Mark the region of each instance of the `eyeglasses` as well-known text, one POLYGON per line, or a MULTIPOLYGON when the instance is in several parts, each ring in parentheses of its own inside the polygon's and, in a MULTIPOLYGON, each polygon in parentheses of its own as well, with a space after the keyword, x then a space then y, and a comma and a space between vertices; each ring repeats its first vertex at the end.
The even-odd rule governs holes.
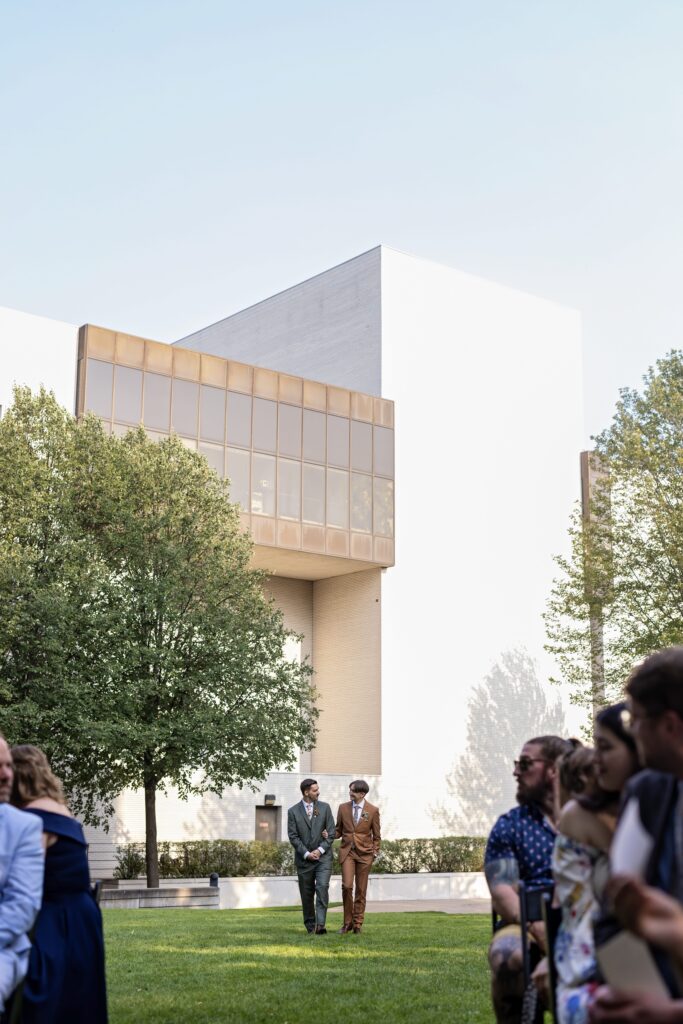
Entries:
POLYGON ((526 756, 522 756, 519 760, 514 760, 514 770, 520 773, 526 773, 531 768, 532 764, 539 762, 540 763, 550 763, 546 758, 534 758, 526 756))
POLYGON ((645 711, 637 714, 629 709, 621 711, 620 717, 622 725, 626 732, 633 733, 636 726, 641 722, 648 720, 654 720, 660 718, 663 713, 662 710, 653 711, 649 712, 645 711))

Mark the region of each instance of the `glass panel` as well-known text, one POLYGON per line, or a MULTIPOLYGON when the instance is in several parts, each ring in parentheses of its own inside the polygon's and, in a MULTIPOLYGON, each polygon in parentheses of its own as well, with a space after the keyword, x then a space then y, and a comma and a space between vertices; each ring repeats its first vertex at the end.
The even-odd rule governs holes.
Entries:
POLYGON ((215 445, 204 443, 199 443, 199 451, 207 460, 212 469, 214 469, 220 477, 224 477, 224 450, 222 446, 215 445))
POLYGON ((372 476, 353 473, 351 477, 351 529, 370 533, 372 526, 372 476))
POLYGON ((374 426, 374 472, 383 476, 394 477, 394 430, 384 427, 374 426))
POLYGON ((178 379, 173 380, 172 428, 176 433, 197 437, 197 420, 199 387, 197 383, 178 379))
POLYGON ((116 420, 133 424, 139 424, 142 418, 142 371, 122 366, 115 366, 114 393, 114 416, 116 420))
POLYGON ((239 503, 243 510, 248 512, 250 508, 250 465, 251 457, 249 452, 239 449, 227 448, 226 455, 226 475, 230 481, 229 493, 232 503, 239 503))
POLYGON ((305 460, 324 463, 326 455, 326 417, 324 413, 304 409, 303 414, 303 456, 305 460))
POLYGON ((281 404, 279 408, 279 419, 278 450, 281 455, 286 455, 297 459, 301 458, 302 410, 297 407, 281 404))
POLYGON ((301 463, 287 460, 278 459, 278 517, 300 520, 301 515, 301 463))
POLYGON ((87 365, 85 407, 85 411, 91 411, 97 415, 106 419, 111 419, 112 413, 112 400, 113 368, 112 364, 93 359, 87 359, 87 365))
POLYGON ((145 426, 154 429, 165 431, 169 430, 170 418, 171 378, 158 374, 146 372, 144 383, 144 420, 145 426))
POLYGON ((222 443, 224 439, 225 423, 225 390, 203 385, 202 384, 200 396, 200 437, 222 443))
POLYGON ((393 537, 394 531, 394 507, 393 498, 394 486, 393 481, 375 478, 374 483, 374 533, 382 536, 393 537))
POLYGON ((253 448, 270 452, 276 452, 277 414, 277 403, 265 399, 255 398, 253 402, 253 448))
POLYGON ((251 397, 240 393, 227 391, 227 439, 229 443, 247 448, 251 448, 251 431, 252 401, 251 397))
POLYGON ((348 530, 349 516, 349 476, 348 472, 331 469, 328 469, 327 482, 327 525, 348 530))
POLYGON ((324 525, 325 519, 325 469, 321 466, 304 464, 303 469, 303 519, 307 522, 324 525))
POLYGON ((351 425, 351 468, 357 470, 368 473, 372 473, 372 425, 368 423, 352 420, 351 425))
POLYGON ((252 458, 252 474, 251 509, 252 513, 275 516, 275 457, 264 455, 254 454, 252 458))
POLYGON ((327 457, 328 464, 343 467, 348 467, 349 461, 349 419, 335 416, 327 416, 327 457))

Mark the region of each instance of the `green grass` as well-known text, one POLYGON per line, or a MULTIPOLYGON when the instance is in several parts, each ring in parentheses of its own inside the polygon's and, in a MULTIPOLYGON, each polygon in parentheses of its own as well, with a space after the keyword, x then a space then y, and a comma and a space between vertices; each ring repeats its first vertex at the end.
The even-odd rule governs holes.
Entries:
MULTIPOLYGON (((353 1019, 360 1013, 375 1024, 490 1024, 492 1018, 489 1001, 486 950, 490 934, 490 918, 486 915, 454 916, 435 913, 392 913, 367 915, 363 934, 310 936, 304 931, 299 909, 259 911, 108 910, 104 912, 110 1013, 110 1024, 298 1024, 353 1019)), ((334 929, 341 925, 341 913, 330 912, 327 923, 334 929)))

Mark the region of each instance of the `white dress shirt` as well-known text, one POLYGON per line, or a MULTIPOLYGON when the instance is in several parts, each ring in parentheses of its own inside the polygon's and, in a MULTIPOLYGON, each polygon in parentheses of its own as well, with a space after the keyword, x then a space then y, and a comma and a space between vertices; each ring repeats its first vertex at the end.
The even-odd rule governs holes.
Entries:
MULTIPOLYGON (((313 811, 315 806, 312 801, 308 802, 302 798, 302 803, 304 808, 304 812, 312 823, 313 817, 313 811), (312 808, 309 815, 308 807, 310 807, 312 808)), ((318 849, 321 855, 325 853, 324 847, 320 846, 319 845, 318 849)), ((304 855, 304 859, 310 859, 310 852, 307 851, 304 855)))

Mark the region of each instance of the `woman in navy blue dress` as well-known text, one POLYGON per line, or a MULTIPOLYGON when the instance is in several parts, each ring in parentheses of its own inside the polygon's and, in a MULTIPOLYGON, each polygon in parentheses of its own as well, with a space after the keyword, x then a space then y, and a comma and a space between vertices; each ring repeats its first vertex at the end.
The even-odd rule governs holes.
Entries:
POLYGON ((92 897, 86 843, 81 825, 71 814, 64 799, 61 783, 51 771, 46 756, 37 747, 22 745, 13 747, 14 781, 12 804, 41 818, 46 855, 43 903, 36 921, 28 972, 23 991, 21 1024, 106 1024, 107 1016, 102 923, 100 910, 92 897))

